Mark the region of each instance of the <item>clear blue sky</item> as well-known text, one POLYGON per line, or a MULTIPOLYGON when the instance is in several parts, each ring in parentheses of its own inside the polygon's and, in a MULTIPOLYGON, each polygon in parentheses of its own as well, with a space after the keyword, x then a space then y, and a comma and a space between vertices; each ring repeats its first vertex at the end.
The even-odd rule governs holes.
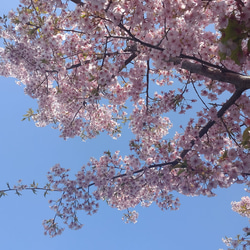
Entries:
MULTIPOLYGON (((97 250, 101 249, 116 250, 160 249, 179 250, 189 249, 196 250, 212 250, 222 248, 227 249, 220 239, 225 236, 234 236, 242 233, 242 228, 248 224, 247 219, 243 218, 231 210, 231 201, 237 201, 246 194, 243 186, 237 185, 229 189, 217 190, 217 197, 212 198, 202 197, 186 197, 179 195, 182 204, 179 211, 168 211, 162 212, 157 206, 153 205, 149 208, 138 207, 139 219, 137 224, 124 224, 121 219, 123 212, 108 207, 105 203, 101 204, 99 212, 95 215, 90 217, 84 213, 80 214, 80 219, 85 225, 82 230, 74 231, 66 229, 62 235, 52 239, 43 235, 42 220, 53 216, 53 212, 49 209, 48 201, 51 197, 45 199, 42 192, 35 195, 27 191, 20 197, 10 192, 8 196, 0 199, 0 248, 6 250, 27 250, 31 249, 42 250, 66 250, 70 249, 79 250, 97 250)), ((91 141, 83 142, 78 138, 65 141, 59 137, 59 132, 48 127, 44 128, 37 128, 33 122, 21 121, 22 117, 30 107, 36 108, 36 102, 23 94, 23 88, 15 84, 15 80, 1 77, 0 106, 1 121, 0 126, 0 189, 6 188, 6 183, 15 184, 17 180, 22 179, 24 183, 30 183, 34 180, 42 185, 46 182, 46 172, 56 163, 61 163, 62 167, 71 168, 74 174, 92 156, 100 156, 104 150, 113 150, 120 149, 122 153, 127 151, 126 138, 116 141, 103 136, 91 141)), ((14 9, 18 4, 17 0, 6 1, 1 5, 0 14, 5 13, 12 8, 14 9)))

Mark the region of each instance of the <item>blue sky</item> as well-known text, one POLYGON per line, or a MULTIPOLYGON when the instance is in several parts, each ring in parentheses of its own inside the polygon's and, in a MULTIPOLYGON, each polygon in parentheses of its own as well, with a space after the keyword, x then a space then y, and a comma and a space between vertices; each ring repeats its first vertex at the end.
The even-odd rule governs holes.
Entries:
MULTIPOLYGON (((27 191, 20 197, 12 193, 0 199, 0 235, 1 249, 10 250, 18 249, 25 250, 33 249, 40 250, 60 249, 89 250, 107 249, 112 250, 162 249, 177 250, 189 249, 196 250, 210 250, 222 248, 227 249, 220 239, 225 236, 234 236, 242 233, 242 228, 248 224, 247 219, 243 218, 231 210, 231 201, 238 201, 243 196, 247 195, 244 190, 244 186, 236 185, 229 189, 217 190, 217 196, 212 198, 202 197, 185 197, 179 194, 181 206, 179 211, 168 211, 162 212, 155 204, 148 208, 138 207, 139 217, 137 224, 124 224, 121 219, 123 212, 108 207, 105 203, 101 203, 99 212, 93 216, 88 216, 84 213, 80 214, 79 218, 85 225, 81 230, 75 231, 66 229, 62 235, 52 239, 43 235, 42 220, 53 217, 53 213, 49 208, 48 200, 55 196, 53 195, 44 198, 42 192, 35 195, 27 191)), ((25 183, 30 183, 34 180, 42 185, 46 183, 46 173, 54 164, 59 163, 66 168, 71 168, 72 172, 76 172, 92 156, 99 157, 104 150, 114 151, 118 149, 122 152, 127 152, 126 140, 128 133, 119 140, 114 141, 104 135, 91 141, 83 142, 78 138, 65 141, 59 137, 59 132, 49 127, 43 128, 37 128, 33 122, 21 121, 22 117, 30 107, 36 108, 36 102, 23 94, 23 88, 15 84, 15 79, 0 77, 1 84, 0 99, 0 112, 1 116, 0 131, 0 189, 6 188, 6 183, 15 184, 20 178, 25 183)), ((1 15, 19 4, 17 0, 11 1, 5 1, 0 10, 1 15)))

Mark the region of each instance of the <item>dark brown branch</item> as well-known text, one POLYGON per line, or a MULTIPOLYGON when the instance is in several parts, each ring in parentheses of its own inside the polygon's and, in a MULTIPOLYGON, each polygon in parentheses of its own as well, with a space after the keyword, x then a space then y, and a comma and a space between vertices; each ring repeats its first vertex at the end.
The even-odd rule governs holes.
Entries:
POLYGON ((84 32, 71 29, 67 29, 55 28, 55 30, 65 32, 70 32, 80 34, 84 34, 82 35, 86 34, 84 32))
POLYGON ((202 64, 203 65, 210 66, 210 67, 219 69, 223 72, 229 72, 238 74, 240 73, 227 69, 224 65, 224 67, 217 65, 211 63, 203 60, 194 56, 184 55, 186 54, 180 54, 179 58, 188 59, 193 60, 202 64))
POLYGON ((85 4, 80 0, 71 0, 69 1, 76 3, 74 4, 78 4, 82 6, 85 4))
POLYGON ((108 38, 106 38, 106 42, 105 45, 103 58, 102 62, 101 67, 102 68, 104 64, 106 56, 107 56, 107 50, 108 38))
MULTIPOLYGON (((81 66, 83 64, 79 63, 77 64, 75 64, 65 69, 68 70, 73 69, 81 66)), ((89 60, 84 62, 85 64, 91 61, 89 60)))
POLYGON ((112 0, 109 0, 108 4, 105 10, 106 13, 109 9, 112 3, 112 0))
POLYGON ((146 95, 146 105, 147 111, 148 113, 149 98, 149 80, 150 66, 149 60, 147 60, 147 71, 146 78, 147 82, 146 95))
POLYGON ((124 62, 124 66, 121 68, 123 68, 129 64, 133 59, 137 57, 136 53, 134 53, 124 62))
MULTIPOLYGON (((228 101, 224 103, 220 110, 217 113, 217 117, 220 118, 221 118, 224 114, 240 97, 245 90, 246 89, 237 89, 228 101)), ((200 130, 199 134, 199 138, 202 138, 208 131, 216 122, 217 121, 211 120, 200 130)), ((191 143, 191 148, 183 150, 181 154, 181 158, 183 159, 190 150, 194 144, 195 144, 195 140, 192 140, 191 143)))
MULTIPOLYGON (((207 66, 207 65, 195 63, 188 60, 183 60, 180 58, 175 57, 177 58, 170 58, 170 60, 165 62, 173 62, 177 65, 178 64, 180 64, 180 68, 185 69, 192 73, 194 73, 210 78, 210 79, 228 83, 232 84, 237 88, 247 90, 245 89, 250 89, 250 76, 245 76, 237 73, 226 71, 222 71, 222 67, 219 68, 215 65, 207 66)), ((191 59, 194 60, 196 59, 191 59)))
POLYGON ((147 47, 162 51, 164 51, 164 49, 159 47, 156 44, 156 46, 142 41, 136 37, 121 23, 117 26, 119 27, 123 30, 135 41, 147 47))

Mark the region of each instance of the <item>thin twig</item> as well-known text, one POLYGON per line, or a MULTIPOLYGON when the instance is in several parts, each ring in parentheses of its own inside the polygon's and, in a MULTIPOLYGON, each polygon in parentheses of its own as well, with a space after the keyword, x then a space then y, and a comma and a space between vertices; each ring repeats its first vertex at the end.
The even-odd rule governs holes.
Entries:
POLYGON ((146 78, 147 82, 146 93, 146 112, 148 113, 149 98, 149 80, 150 66, 150 62, 148 58, 147 63, 147 71, 146 78))

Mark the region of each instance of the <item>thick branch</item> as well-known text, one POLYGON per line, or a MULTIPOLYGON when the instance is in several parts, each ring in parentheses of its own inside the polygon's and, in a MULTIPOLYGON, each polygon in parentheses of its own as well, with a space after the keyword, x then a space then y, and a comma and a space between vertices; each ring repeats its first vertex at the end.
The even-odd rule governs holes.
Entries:
POLYGON ((237 89, 242 89, 247 90, 245 89, 250 89, 250 76, 246 76, 236 73, 234 73, 230 71, 223 71, 220 69, 213 67, 217 65, 211 66, 209 66, 202 64, 195 63, 188 60, 183 60, 180 58, 172 58, 168 61, 170 62, 174 62, 176 64, 180 64, 180 68, 185 69, 192 73, 194 73, 210 78, 210 79, 233 84, 236 88, 237 89))
POLYGON ((203 65, 204 65, 214 68, 221 70, 223 72, 229 72, 233 73, 240 74, 240 73, 230 70, 225 67, 224 67, 208 62, 194 56, 184 55, 186 54, 180 54, 180 56, 178 58, 193 60, 202 64, 203 65))
POLYGON ((74 4, 78 4, 82 6, 84 3, 80 0, 71 0, 69 1, 76 3, 74 4))

